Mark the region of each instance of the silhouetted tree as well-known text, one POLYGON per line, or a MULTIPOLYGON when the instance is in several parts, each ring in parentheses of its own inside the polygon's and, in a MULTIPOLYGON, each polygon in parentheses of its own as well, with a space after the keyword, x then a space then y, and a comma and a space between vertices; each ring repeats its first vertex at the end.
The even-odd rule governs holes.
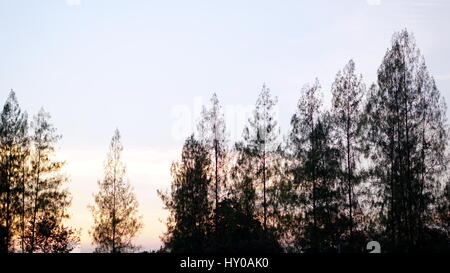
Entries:
POLYGON ((0 250, 5 251, 14 251, 14 237, 21 232, 15 232, 16 229, 23 231, 23 214, 25 210, 23 208, 25 184, 25 179, 23 171, 27 156, 27 152, 28 139, 27 132, 28 128, 27 119, 27 114, 22 112, 17 101, 15 93, 11 90, 1 113, 0 118, 0 215, 0 250))
POLYGON ((291 170, 296 191, 299 206, 302 217, 295 217, 301 220, 301 233, 296 233, 294 244, 302 251, 334 251, 338 248, 342 231, 342 216, 339 210, 344 200, 338 185, 339 164, 340 152, 335 146, 331 137, 332 130, 331 116, 327 113, 320 113, 321 100, 318 95, 321 86, 317 79, 313 85, 305 85, 302 91, 302 95, 298 102, 297 111, 292 118, 291 122, 292 128, 290 134, 291 153, 295 160, 291 170))
POLYGON ((353 60, 350 60, 343 70, 338 72, 331 90, 333 96, 332 101, 332 116, 334 124, 333 129, 333 136, 339 150, 341 166, 340 176, 342 187, 347 197, 347 205, 349 222, 348 227, 348 231, 349 243, 352 244, 353 235, 355 227, 358 222, 354 220, 355 209, 358 209, 358 200, 354 188, 358 185, 361 180, 361 168, 357 165, 360 161, 362 153, 361 140, 362 118, 362 101, 365 90, 365 86, 362 80, 362 76, 355 75, 355 66, 353 60))
MULTIPOLYGON (((304 230, 306 225, 311 219, 311 213, 306 214, 307 207, 312 205, 312 212, 313 228, 316 229, 316 203, 315 188, 316 172, 312 170, 307 171, 304 167, 308 156, 308 152, 312 147, 312 136, 319 116, 322 103, 319 94, 321 86, 317 78, 313 85, 304 85, 301 91, 301 96, 297 105, 296 112, 291 119, 291 130, 289 133, 288 142, 289 154, 291 158, 291 164, 288 171, 292 174, 292 179, 293 183, 286 189, 288 193, 291 192, 287 201, 295 204, 297 210, 292 210, 291 222, 286 223, 291 231, 292 248, 297 251, 303 251, 305 247, 300 242, 300 238, 305 236, 304 230), (311 181, 313 186, 311 190, 311 181)), ((309 167, 314 168, 314 164, 309 167)))
POLYGON ((0 250, 5 251, 15 251, 18 246, 21 252, 68 252, 72 250, 75 243, 79 241, 77 231, 65 226, 63 222, 68 218, 67 209, 70 204, 70 193, 61 187, 68 179, 59 173, 64 163, 54 160, 55 145, 61 136, 55 134, 56 130, 49 122, 50 115, 41 109, 33 121, 31 135, 28 131, 27 115, 20 110, 15 93, 11 91, 1 114, 0 135, 0 206, 2 211, 0 226, 0 250))
POLYGON ((210 165, 210 157, 207 149, 192 135, 186 141, 183 147, 182 153, 181 162, 173 163, 171 169, 173 179, 170 193, 165 193, 157 191, 170 215, 167 222, 167 232, 163 238, 164 246, 163 250, 169 252, 204 252, 207 245, 208 230, 210 226, 211 203, 208 199, 208 188, 211 182, 208 172, 210 165))
POLYGON ((70 194, 67 189, 62 188, 64 184, 69 180, 60 172, 65 163, 53 159, 55 150, 55 146, 61 136, 56 134, 56 129, 50 122, 50 115, 42 109, 41 109, 34 118, 31 126, 33 130, 31 137, 32 142, 30 163, 27 187, 27 202, 25 206, 27 213, 27 223, 25 233, 23 240, 26 244, 25 250, 28 252, 70 252, 79 240, 76 231, 64 225, 63 221, 69 217, 67 210, 71 203, 71 199, 70 194))
POLYGON ((211 105, 209 108, 203 107, 201 115, 201 119, 198 125, 199 138, 205 148, 209 151, 212 165, 210 176, 213 181, 213 193, 215 202, 214 208, 217 209, 220 200, 221 192, 221 187, 225 186, 227 174, 225 169, 226 167, 226 158, 227 148, 226 129, 224 116, 216 94, 214 93, 211 99, 211 105))
POLYGON ((95 196, 95 206, 90 206, 94 219, 94 225, 90 233, 96 246, 95 252, 109 252, 113 253, 132 252, 138 248, 131 243, 133 238, 143 226, 141 218, 138 214, 138 203, 132 188, 130 184, 125 177, 126 169, 121 157, 123 147, 120 141, 120 134, 117 128, 112 138, 105 166, 105 171, 104 178, 98 181, 99 191, 95 196))
POLYGON ((255 109, 252 116, 248 121, 248 125, 244 129, 242 142, 238 142, 235 146, 237 155, 237 160, 233 170, 234 187, 233 192, 242 205, 243 211, 246 211, 249 216, 253 215, 255 207, 261 202, 262 212, 256 210, 257 216, 260 216, 264 230, 267 230, 268 214, 268 193, 270 189, 275 183, 279 171, 278 166, 280 142, 279 137, 280 132, 276 118, 276 108, 277 98, 272 98, 269 90, 264 84, 262 90, 257 100, 255 109), (258 200, 258 196, 261 191, 261 201, 258 200), (262 191, 256 190, 262 187, 262 191))
POLYGON ((379 196, 374 205, 379 208, 381 225, 386 236, 385 248, 394 251, 412 251, 417 250, 430 239, 428 235, 434 232, 433 216, 435 214, 437 190, 442 187, 445 168, 448 164, 448 159, 445 154, 448 138, 448 132, 445 122, 445 105, 437 89, 433 79, 428 73, 423 57, 420 53, 411 34, 404 30, 394 34, 391 46, 387 51, 378 72, 378 78, 377 85, 372 87, 366 108, 370 143, 372 149, 367 153, 373 164, 374 185, 378 191, 373 197, 379 196))

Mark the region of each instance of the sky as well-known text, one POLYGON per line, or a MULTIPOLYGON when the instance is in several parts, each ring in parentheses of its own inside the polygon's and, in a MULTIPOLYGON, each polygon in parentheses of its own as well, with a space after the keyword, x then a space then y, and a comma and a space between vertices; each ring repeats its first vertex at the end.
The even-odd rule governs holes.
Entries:
POLYGON ((450 24, 450 2, 442 0, 418 1, 401 0, 285 1, 251 0, 245 1, 191 0, 187 1, 115 0, 0 0, 0 104, 6 99, 10 89, 14 89, 21 106, 31 117, 42 107, 51 114, 53 123, 63 137, 58 144, 57 156, 67 161, 64 171, 70 179, 69 187, 73 195, 70 224, 81 230, 81 244, 76 251, 88 252, 94 249, 88 233, 93 220, 87 206, 94 203, 92 195, 97 191, 97 180, 101 179, 108 146, 115 129, 121 132, 128 178, 136 193, 145 227, 134 241, 145 250, 158 249, 161 244, 160 237, 164 232, 166 212, 155 190, 170 188, 170 164, 179 158, 184 139, 193 132, 202 104, 207 104, 212 93, 216 92, 225 111, 230 140, 239 139, 248 114, 264 83, 278 99, 278 117, 282 132, 287 132, 302 86, 318 78, 322 86, 324 106, 329 106, 331 98, 330 88, 336 74, 352 58, 367 87, 376 80, 376 73, 394 32, 406 28, 412 32, 442 95, 450 102, 450 36, 447 31, 450 24))

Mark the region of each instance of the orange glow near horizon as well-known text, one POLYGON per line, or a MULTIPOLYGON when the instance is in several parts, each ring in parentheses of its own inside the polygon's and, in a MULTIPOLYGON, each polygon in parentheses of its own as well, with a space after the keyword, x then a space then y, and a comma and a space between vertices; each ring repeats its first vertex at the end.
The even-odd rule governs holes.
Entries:
MULTIPOLYGON (((123 160, 127 167, 127 176, 139 203, 139 213, 142 217, 144 226, 132 242, 141 247, 141 251, 157 250, 161 245, 160 237, 166 230, 165 221, 169 213, 163 209, 163 204, 157 194, 157 189, 166 190, 170 185, 170 166, 174 160, 177 160, 177 151, 164 152, 148 150, 123 150, 123 160)), ((58 158, 67 161, 63 172, 69 177, 68 187, 72 195, 72 204, 70 208, 70 218, 67 222, 72 227, 80 230, 80 245, 76 250, 80 252, 92 252, 95 247, 92 243, 89 233, 93 223, 92 216, 88 206, 93 204, 93 194, 98 191, 97 181, 103 177, 103 163, 106 157, 106 150, 67 150, 58 152, 58 158)))

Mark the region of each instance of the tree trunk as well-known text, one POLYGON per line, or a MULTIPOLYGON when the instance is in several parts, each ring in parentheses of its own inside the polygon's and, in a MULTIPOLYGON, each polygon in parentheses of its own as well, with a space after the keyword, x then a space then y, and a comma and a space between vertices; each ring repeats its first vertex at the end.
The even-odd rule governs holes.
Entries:
POLYGON ((349 208, 349 212, 350 224, 349 228, 350 234, 350 242, 352 241, 353 235, 353 226, 352 199, 352 183, 351 179, 352 175, 351 161, 351 157, 350 152, 351 152, 350 145, 350 119, 348 111, 347 113, 347 164, 347 178, 348 188, 349 208))
POLYGON ((264 148, 263 155, 263 200, 264 216, 263 218, 264 223, 263 225, 265 231, 267 227, 267 213, 266 194, 266 159, 265 150, 264 148))
POLYGON ((219 202, 218 189, 219 185, 218 168, 218 143, 217 139, 218 138, 214 139, 215 158, 215 209, 216 207, 215 219, 216 227, 218 223, 217 211, 219 202))

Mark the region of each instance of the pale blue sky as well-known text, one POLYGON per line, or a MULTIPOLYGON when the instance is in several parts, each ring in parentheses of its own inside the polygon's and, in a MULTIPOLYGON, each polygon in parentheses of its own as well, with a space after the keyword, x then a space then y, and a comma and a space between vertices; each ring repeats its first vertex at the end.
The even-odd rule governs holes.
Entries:
POLYGON ((136 189, 147 229, 137 240, 146 249, 157 247, 163 225, 155 218, 163 213, 155 192, 157 188, 168 187, 170 162, 177 159, 185 135, 174 135, 173 128, 178 121, 173 112, 180 107, 193 110, 191 115, 197 115, 195 106, 199 99, 206 102, 215 91, 224 106, 250 105, 254 103, 264 82, 279 99, 281 130, 286 131, 302 85, 318 77, 322 84, 325 104, 330 100, 329 88, 336 73, 350 58, 354 59, 358 72, 362 73, 367 86, 375 80, 376 71, 389 44, 393 32, 406 27, 412 31, 442 94, 450 100, 450 36, 447 31, 450 24, 450 1, 397 1, 375 0, 319 1, 224 1, 65 0, 0 0, 0 99, 2 104, 11 88, 15 90, 22 107, 32 115, 42 106, 51 113, 54 123, 63 137, 59 149, 69 164, 68 173, 72 179, 74 224, 84 228, 82 250, 90 250, 87 233, 89 213, 86 208, 96 187, 96 179, 102 176, 102 164, 110 138, 117 126, 121 131, 128 160, 130 180, 136 189))

